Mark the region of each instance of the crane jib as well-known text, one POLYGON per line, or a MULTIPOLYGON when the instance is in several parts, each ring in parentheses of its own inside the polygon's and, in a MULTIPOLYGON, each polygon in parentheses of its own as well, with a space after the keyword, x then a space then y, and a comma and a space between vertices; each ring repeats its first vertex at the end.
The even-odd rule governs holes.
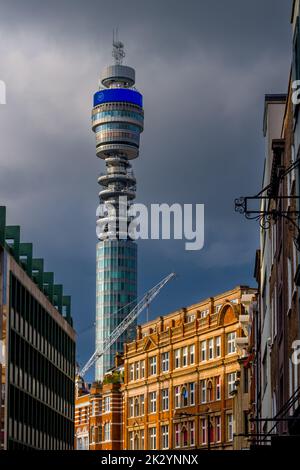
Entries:
POLYGON ((122 321, 115 329, 107 340, 105 340, 101 348, 101 349, 95 351, 91 357, 82 369, 79 374, 82 378, 90 368, 111 346, 130 325, 139 315, 151 302, 158 294, 163 287, 171 280, 176 276, 175 273, 171 273, 167 276, 155 286, 146 293, 141 300, 132 310, 122 321))

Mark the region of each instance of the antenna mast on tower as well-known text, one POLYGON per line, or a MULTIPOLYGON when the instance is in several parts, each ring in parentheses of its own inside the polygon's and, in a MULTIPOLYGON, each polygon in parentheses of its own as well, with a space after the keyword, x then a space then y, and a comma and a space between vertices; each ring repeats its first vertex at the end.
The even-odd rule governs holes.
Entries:
POLYGON ((115 29, 117 30, 113 30, 113 48, 112 55, 115 60, 115 65, 122 65, 123 60, 125 56, 124 45, 121 41, 118 40, 118 28, 115 29))

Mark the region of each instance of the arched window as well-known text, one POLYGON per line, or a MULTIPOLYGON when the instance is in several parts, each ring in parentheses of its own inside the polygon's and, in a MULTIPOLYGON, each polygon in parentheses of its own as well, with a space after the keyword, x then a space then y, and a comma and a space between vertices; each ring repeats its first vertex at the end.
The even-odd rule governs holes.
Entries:
POLYGON ((188 426, 184 425, 182 427, 182 441, 183 447, 187 447, 188 445, 188 432, 187 427, 188 426))
POLYGON ((139 450, 139 437, 137 433, 136 432, 134 439, 134 450, 139 450))

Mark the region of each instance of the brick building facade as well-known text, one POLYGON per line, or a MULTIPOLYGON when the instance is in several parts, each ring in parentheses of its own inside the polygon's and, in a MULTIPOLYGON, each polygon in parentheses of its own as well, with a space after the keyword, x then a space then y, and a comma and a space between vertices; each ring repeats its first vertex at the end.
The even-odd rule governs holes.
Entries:
POLYGON ((247 339, 245 331, 249 301, 256 293, 255 289, 240 286, 232 290, 187 307, 137 327, 137 336, 135 341, 126 344, 123 358, 117 357, 117 368, 105 376, 103 383, 94 384, 89 389, 85 389, 83 382, 78 391, 75 414, 76 448, 128 450, 141 449, 178 449, 182 448, 225 449, 234 449, 235 423, 244 427, 243 419, 248 420, 248 404, 243 394, 243 417, 234 415, 234 399, 236 402, 236 388, 239 382, 241 368, 239 359, 244 355, 247 339))
POLYGON ((124 449, 169 449, 190 448, 233 449, 233 443, 236 418, 233 413, 233 398, 240 369, 239 359, 240 355, 236 347, 237 339, 245 336, 239 317, 246 312, 241 300, 243 295, 248 294, 254 295, 256 290, 245 287, 238 287, 230 291, 152 321, 138 328, 136 341, 125 345, 124 362, 124 383, 122 387, 124 407, 124 449))

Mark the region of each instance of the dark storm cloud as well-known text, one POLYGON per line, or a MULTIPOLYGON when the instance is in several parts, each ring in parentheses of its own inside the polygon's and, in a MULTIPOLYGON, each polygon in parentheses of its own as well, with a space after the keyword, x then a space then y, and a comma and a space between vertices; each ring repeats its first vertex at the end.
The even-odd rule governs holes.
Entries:
MULTIPOLYGON (((125 42, 127 54, 126 62, 136 68, 137 86, 145 96, 145 131, 143 135, 140 159, 133 164, 138 180, 138 200, 147 203, 156 202, 205 203, 206 222, 205 247, 201 252, 186 252, 181 242, 140 242, 139 259, 139 279, 141 292, 169 271, 174 269, 180 275, 175 289, 169 288, 172 296, 162 294, 153 315, 194 301, 240 283, 252 282, 253 256, 258 243, 257 226, 244 220, 233 212, 233 199, 242 194, 256 192, 261 182, 264 146, 262 135, 263 98, 265 93, 286 91, 291 56, 290 2, 284 0, 170 1, 40 1, 2 1, 0 23, 0 78, 7 83, 7 106, 0 106, 0 136, 1 140, 0 183, 1 204, 7 204, 9 222, 22 224, 23 239, 34 241, 37 256, 45 256, 47 269, 56 270, 57 278, 73 296, 73 309, 79 331, 94 320, 95 214, 98 189, 95 178, 104 165, 95 158, 94 138, 90 130, 91 99, 102 67, 111 61, 112 29, 119 25, 119 37, 125 42)), ((79 356, 82 361, 93 349, 92 329, 79 339, 79 356)))

